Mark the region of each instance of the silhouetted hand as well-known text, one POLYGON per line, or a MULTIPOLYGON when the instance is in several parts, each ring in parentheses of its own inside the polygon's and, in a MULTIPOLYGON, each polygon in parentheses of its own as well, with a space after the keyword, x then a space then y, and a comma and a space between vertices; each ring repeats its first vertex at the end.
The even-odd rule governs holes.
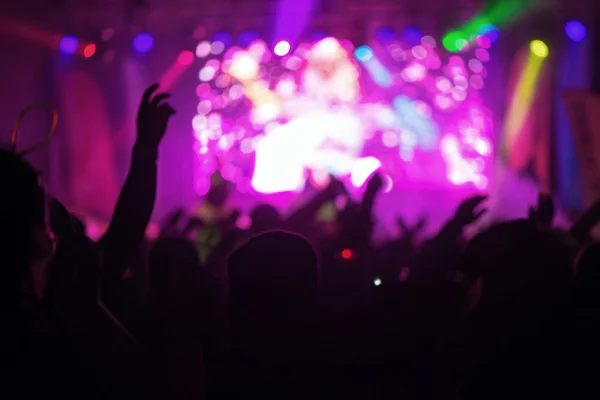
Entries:
POLYGON ((373 195, 380 191, 383 186, 384 183, 382 175, 378 172, 376 172, 370 179, 368 183, 366 188, 365 195, 373 195))
POLYGON ((478 195, 467 199, 462 202, 459 206, 454 216, 453 221, 462 227, 465 227, 475 222, 488 211, 485 208, 477 210, 478 208, 488 197, 487 195, 478 195))
POLYGON ((137 126, 138 134, 136 148, 140 148, 146 151, 157 151, 159 145, 166 131, 168 120, 176 111, 167 103, 162 102, 171 95, 167 93, 160 93, 152 97, 160 85, 154 84, 144 91, 137 117, 137 126))
POLYGON ((413 240, 417 234, 421 233, 424 229, 427 221, 424 217, 421 217, 413 227, 410 227, 402 217, 397 217, 396 221, 399 228, 400 228, 402 237, 406 239, 413 240))
POLYGON ((346 189, 344 183, 336 178, 332 176, 331 177, 330 182, 324 190, 328 199, 332 199, 337 197, 338 195, 346 193, 346 189))
POLYGON ((555 209, 552 197, 551 196, 540 193, 538 200, 537 208, 530 207, 529 212, 529 220, 537 224, 542 227, 546 228, 550 228, 552 225, 555 213, 555 209))
POLYGON ((570 230, 571 235, 581 246, 590 240, 590 231, 597 225, 600 220, 600 200, 598 200, 587 210, 584 213, 575 223, 570 230))

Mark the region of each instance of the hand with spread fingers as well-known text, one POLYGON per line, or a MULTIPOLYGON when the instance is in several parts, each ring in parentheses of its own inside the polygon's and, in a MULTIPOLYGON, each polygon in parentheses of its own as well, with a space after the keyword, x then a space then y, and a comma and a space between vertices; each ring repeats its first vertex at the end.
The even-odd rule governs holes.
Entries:
POLYGON ((551 196, 540 193, 538 201, 537 207, 531 207, 529 210, 529 220, 533 221, 539 226, 545 228, 550 228, 552 225, 555 213, 555 209, 553 200, 551 196))
POLYGON ((159 86, 158 84, 154 84, 144 92, 137 117, 137 140, 135 148, 147 152, 157 152, 160 143, 165 134, 168 122, 170 118, 175 112, 171 105, 163 101, 170 97, 170 93, 161 93, 155 94, 159 86))
POLYGON ((484 208, 478 209, 479 207, 488 197, 487 195, 477 195, 463 201, 459 206, 454 216, 453 221, 459 225, 463 228, 475 222, 481 218, 488 210, 484 208))

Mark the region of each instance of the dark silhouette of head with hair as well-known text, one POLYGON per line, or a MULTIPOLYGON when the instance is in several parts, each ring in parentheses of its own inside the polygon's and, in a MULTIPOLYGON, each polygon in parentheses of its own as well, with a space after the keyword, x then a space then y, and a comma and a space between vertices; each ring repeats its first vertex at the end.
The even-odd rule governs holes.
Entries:
POLYGON ((314 303, 318 279, 317 258, 311 245, 303 238, 295 234, 279 231, 270 231, 254 237, 233 252, 228 261, 230 310, 233 358, 239 374, 237 379, 256 382, 257 376, 262 376, 264 389, 285 386, 288 378, 297 379, 308 371, 300 360, 310 359, 320 349, 317 337, 318 313, 314 303))
POLYGON ((150 286, 156 291, 164 295, 180 290, 185 283, 190 283, 190 279, 196 279, 200 269, 200 263, 198 254, 192 243, 185 239, 174 237, 159 239, 151 249, 149 255, 149 276, 150 286))
POLYGON ((314 296, 317 286, 318 277, 317 256, 308 241, 296 234, 280 231, 271 231, 252 238, 235 251, 229 258, 228 266, 231 303, 235 314, 243 310, 256 314, 269 313, 276 310, 283 311, 289 307, 300 306, 314 296))
POLYGON ((0 249, 5 267, 4 274, 9 268, 13 278, 4 280, 16 283, 15 279, 19 281, 34 279, 31 275, 35 272, 31 270, 33 263, 45 262, 51 253, 52 247, 46 228, 46 208, 44 192, 38 180, 38 174, 29 164, 20 157, 6 150, 0 150, 0 184, 3 194, 0 198, 0 249))
POLYGON ((570 266, 571 252, 567 245, 550 231, 538 229, 534 224, 527 220, 519 220, 498 225, 476 236, 466 248, 462 266, 473 279, 479 273, 483 281, 483 292, 482 301, 496 305, 508 301, 516 301, 521 302, 525 299, 536 299, 541 301, 570 290, 573 278, 570 266))
POLYGON ((575 268, 576 272, 578 286, 585 290, 597 290, 600 286, 600 243, 594 243, 583 250, 580 254, 577 259, 575 268))
POLYGON ((282 218, 278 211, 273 206, 266 204, 260 204, 253 209, 250 216, 252 221, 251 231, 255 233, 259 233, 264 232, 268 230, 275 229, 280 229, 282 226, 282 218))

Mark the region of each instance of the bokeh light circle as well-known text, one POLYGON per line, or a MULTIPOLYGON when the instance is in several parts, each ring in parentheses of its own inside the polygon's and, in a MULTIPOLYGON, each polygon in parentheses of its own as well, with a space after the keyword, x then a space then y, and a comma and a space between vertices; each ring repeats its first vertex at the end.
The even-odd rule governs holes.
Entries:
POLYGON ((274 54, 281 57, 287 55, 292 47, 288 41, 282 40, 277 43, 274 47, 274 54))
POLYGON ((133 40, 133 44, 134 50, 140 53, 147 53, 151 51, 154 45, 154 39, 152 35, 148 33, 143 32, 136 35, 133 40))
POLYGON ((59 46, 60 49, 63 54, 70 55, 74 54, 77 50, 79 45, 79 41, 78 40, 75 36, 69 35, 68 36, 64 36, 60 41, 59 46))
POLYGON ((540 58, 546 58, 549 54, 549 50, 547 44, 540 40, 534 40, 530 42, 530 50, 532 54, 540 58))
POLYGON ((581 42, 586 38, 587 34, 587 29, 583 23, 579 21, 574 20, 568 21, 565 25, 565 32, 568 38, 575 42, 581 42))

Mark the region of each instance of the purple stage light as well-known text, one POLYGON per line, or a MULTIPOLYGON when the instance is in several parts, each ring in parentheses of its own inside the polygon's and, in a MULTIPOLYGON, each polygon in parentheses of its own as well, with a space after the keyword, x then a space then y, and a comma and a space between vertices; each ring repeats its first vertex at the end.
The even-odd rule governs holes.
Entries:
POLYGON ((79 43, 77 38, 75 36, 69 35, 65 36, 60 40, 59 47, 62 53, 66 55, 71 55, 75 53, 77 51, 79 43))
POLYGON ((251 43, 260 38, 258 34, 259 33, 257 33, 253 31, 244 31, 238 36, 237 43, 242 47, 247 48, 251 43))
POLYGON ((134 37, 133 42, 133 46, 135 50, 139 53, 147 53, 151 51, 154 45, 154 41, 153 36, 148 33, 139 33, 134 37))
POLYGON ((565 32, 568 37, 574 42, 582 42, 586 38, 587 34, 587 30, 584 24, 579 21, 572 20, 566 23, 565 26, 565 32))

